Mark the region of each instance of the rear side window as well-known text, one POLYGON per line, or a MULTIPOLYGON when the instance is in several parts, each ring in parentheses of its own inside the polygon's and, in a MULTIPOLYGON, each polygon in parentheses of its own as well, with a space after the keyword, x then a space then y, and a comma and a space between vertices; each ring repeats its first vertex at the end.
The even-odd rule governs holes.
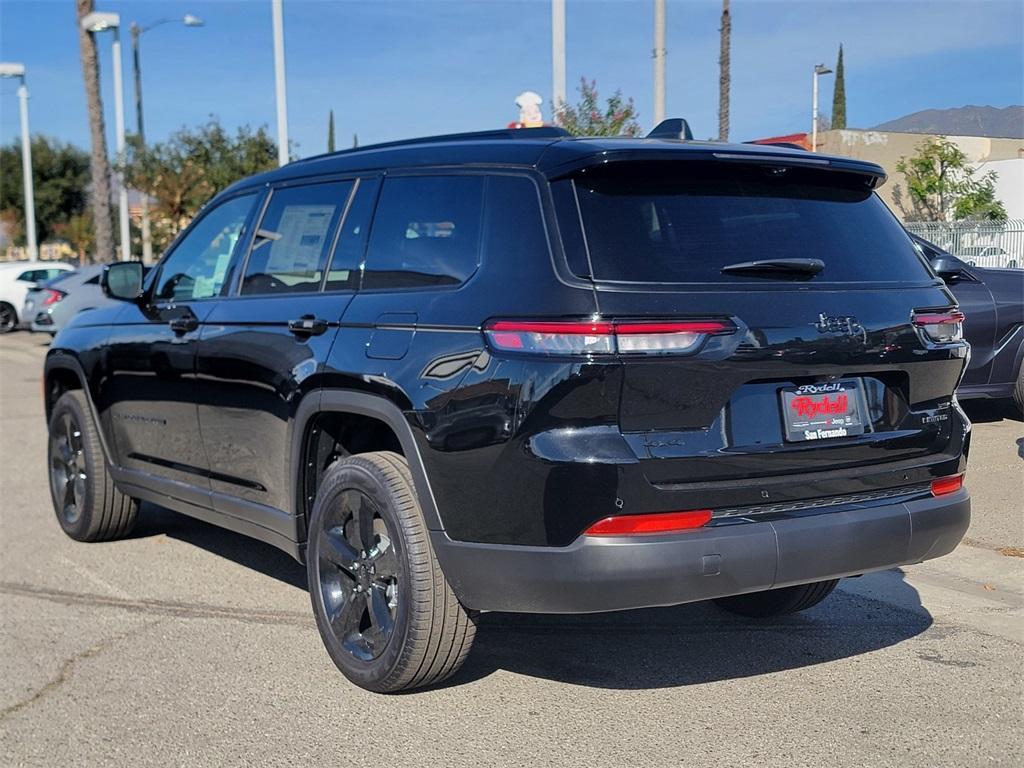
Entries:
POLYGON ((354 185, 353 181, 344 181, 283 188, 274 190, 255 234, 240 292, 245 295, 306 292, 315 292, 319 290, 333 242, 333 235, 354 185))
POLYGON ((370 234, 362 285, 366 289, 390 289, 458 285, 470 277, 479 265, 484 176, 389 177, 384 182, 370 234))
MULTIPOLYGON (((785 169, 691 161, 678 163, 644 163, 590 169, 574 178, 575 189, 590 265, 570 259, 570 268, 583 277, 588 270, 596 280, 648 283, 768 282, 771 278, 749 274, 722 274, 723 266, 763 259, 810 258, 823 260, 825 267, 812 282, 920 282, 930 278, 904 231, 884 205, 854 174, 801 168, 785 169)), ((576 208, 564 200, 574 188, 561 186, 555 191, 563 200, 557 207, 562 230, 581 224, 564 220, 576 208)))

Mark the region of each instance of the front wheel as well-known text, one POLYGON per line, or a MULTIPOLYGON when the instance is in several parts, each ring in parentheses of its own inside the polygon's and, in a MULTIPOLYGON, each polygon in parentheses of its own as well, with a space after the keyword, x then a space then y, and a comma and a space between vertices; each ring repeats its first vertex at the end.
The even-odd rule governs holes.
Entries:
POLYGON ((803 611, 816 605, 826 598, 838 584, 838 579, 781 588, 721 598, 714 601, 718 606, 732 613, 753 618, 765 618, 803 611))
POLYGON ((351 682, 373 692, 394 692, 439 683, 459 669, 468 654, 474 638, 476 615, 459 604, 437 563, 417 500, 407 462, 402 456, 388 451, 355 455, 331 464, 321 480, 310 521, 306 556, 309 591, 319 632, 333 662, 351 682))
POLYGON ((58 521, 67 535, 79 541, 97 541, 121 538, 127 535, 135 524, 139 502, 118 490, 108 472, 99 437, 82 390, 64 392, 54 406, 49 424, 48 458, 51 496, 58 521))

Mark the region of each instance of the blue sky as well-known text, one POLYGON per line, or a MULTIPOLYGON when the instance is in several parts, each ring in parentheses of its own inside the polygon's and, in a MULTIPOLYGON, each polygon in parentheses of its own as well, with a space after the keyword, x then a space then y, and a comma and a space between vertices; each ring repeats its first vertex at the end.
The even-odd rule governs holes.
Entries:
MULTIPOLYGON (((517 115, 513 100, 521 90, 532 89, 551 100, 550 5, 546 0, 403 1, 284 0, 290 136, 299 157, 324 151, 328 108, 335 111, 339 148, 348 145, 354 132, 363 143, 427 134, 503 126, 517 115)), ((866 127, 919 110, 970 104, 1000 106, 1024 103, 1024 5, 1017 0, 978 0, 955 2, 839 0, 799 1, 733 0, 731 136, 736 141, 809 129, 810 73, 816 61, 833 65, 839 43, 844 43, 849 126, 866 127)), ((193 13, 206 20, 202 29, 168 24, 143 35, 142 55, 147 138, 157 141, 182 125, 195 125, 216 114, 227 126, 275 124, 270 0, 164 2, 97 0, 98 9, 120 12, 124 25, 193 13)), ((32 130, 87 146, 88 130, 72 0, 0 0, 0 59, 24 62, 28 71, 32 130)), ((644 128, 652 122, 652 0, 567 0, 567 66, 570 96, 580 76, 596 79, 602 93, 619 89, 634 98, 644 128)), ((719 0, 668 0, 667 113, 688 118, 699 139, 717 134, 719 0)), ((0 80, 0 142, 9 143, 18 133, 15 83, 0 80)), ((111 148, 113 116, 110 34, 100 35, 101 75, 111 148)), ((130 50, 124 35, 128 128, 134 128, 130 50)), ((822 79, 822 105, 829 111, 833 84, 830 77, 822 79)))

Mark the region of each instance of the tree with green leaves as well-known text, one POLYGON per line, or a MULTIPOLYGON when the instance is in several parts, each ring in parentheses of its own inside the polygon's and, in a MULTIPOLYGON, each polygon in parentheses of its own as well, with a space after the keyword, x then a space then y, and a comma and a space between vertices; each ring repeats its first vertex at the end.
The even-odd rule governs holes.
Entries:
MULTIPOLYGON (((32 168, 38 239, 42 243, 53 238, 59 226, 87 208, 90 177, 90 159, 88 153, 75 146, 40 135, 31 138, 32 168)), ((0 149, 0 211, 9 212, 4 219, 24 222, 24 197, 20 139, 0 149)), ((18 230, 12 238, 17 245, 24 245, 24 224, 19 224, 18 230)))
POLYGON ((69 217, 67 221, 55 225, 55 232, 61 238, 67 241, 78 257, 79 263, 83 264, 87 262, 95 243, 95 236, 92 217, 84 212, 69 217))
POLYGON ((232 137, 217 120, 212 119, 196 129, 183 128, 173 134, 165 141, 143 147, 135 136, 129 138, 127 156, 123 170, 128 184, 156 201, 153 234, 154 246, 159 252, 185 226, 208 199, 239 179, 277 167, 276 144, 264 126, 254 130, 247 126, 240 127, 232 137))
POLYGON ((995 183, 998 175, 993 171, 977 176, 966 155, 957 144, 941 136, 926 139, 918 145, 916 154, 909 158, 902 156, 895 166, 904 177, 905 188, 898 184, 894 188, 893 199, 907 221, 945 221, 966 219, 996 221, 1004 221, 1008 218, 1005 208, 995 195, 995 183))
POLYGON ((847 128, 846 111, 845 77, 844 72, 843 47, 840 43, 835 73, 833 101, 831 120, 831 129, 843 129, 847 128))
POLYGON ((620 91, 616 91, 602 107, 595 81, 588 81, 583 77, 578 89, 580 96, 579 100, 575 105, 565 104, 555 111, 557 124, 576 136, 636 136, 640 134, 641 128, 637 120, 637 113, 632 99, 625 99, 620 91))
POLYGON ((327 144, 327 152, 331 153, 335 151, 335 123, 333 110, 329 110, 327 144))

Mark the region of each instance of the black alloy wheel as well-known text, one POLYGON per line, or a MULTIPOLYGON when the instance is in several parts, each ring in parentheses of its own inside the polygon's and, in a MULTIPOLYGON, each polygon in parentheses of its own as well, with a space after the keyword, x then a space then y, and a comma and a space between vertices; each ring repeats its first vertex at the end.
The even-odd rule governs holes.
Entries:
POLYGON ((89 478, 84 454, 83 435, 75 417, 68 411, 63 411, 51 428, 50 441, 50 481, 57 514, 66 525, 73 526, 79 521, 86 498, 86 487, 89 478))
POLYGON ((360 490, 349 489, 342 492, 333 506, 320 520, 321 533, 317 538, 321 596, 330 626, 341 646, 356 659, 365 662, 378 658, 392 639, 400 599, 398 569, 393 536, 374 501, 360 490))

